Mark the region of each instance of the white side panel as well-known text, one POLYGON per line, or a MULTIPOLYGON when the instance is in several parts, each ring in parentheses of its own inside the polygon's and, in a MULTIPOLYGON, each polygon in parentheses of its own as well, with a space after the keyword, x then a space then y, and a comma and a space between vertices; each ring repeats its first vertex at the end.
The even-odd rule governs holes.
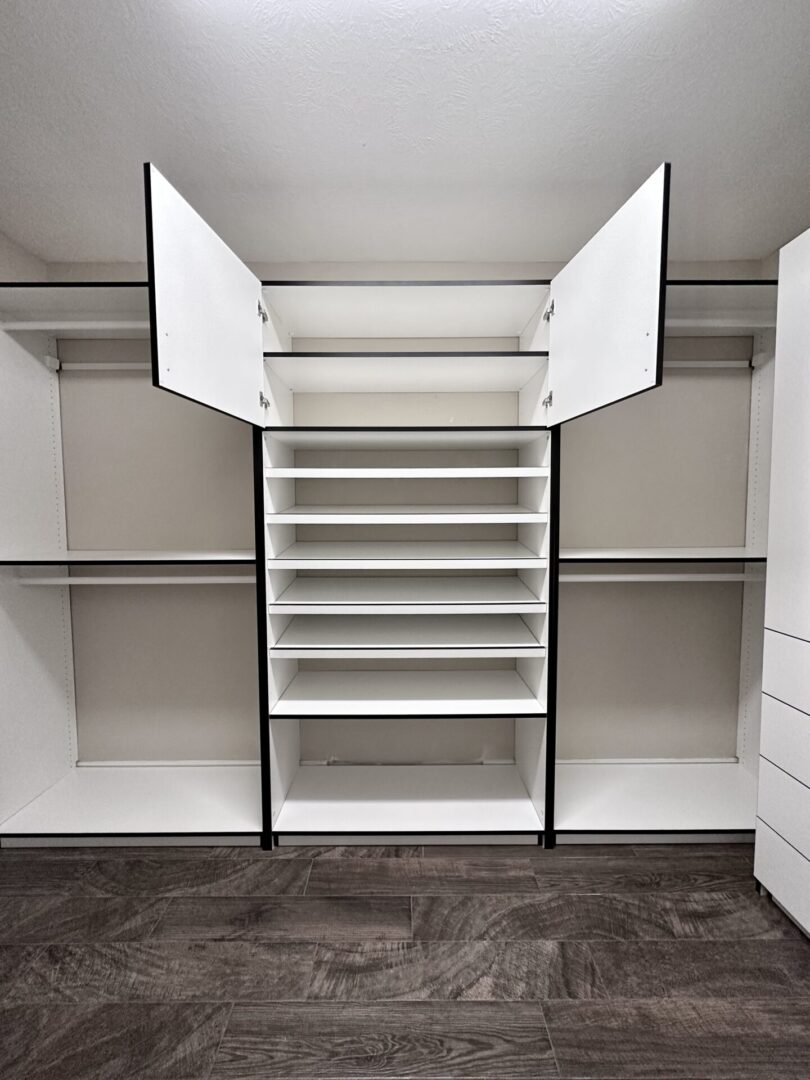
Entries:
POLYGON ((810 459, 810 426, 807 419, 810 414, 810 234, 810 229, 780 251, 770 508, 768 579, 766 599, 766 627, 810 641, 810 499, 806 498, 807 464, 810 459))
POLYGON ((156 385, 256 425, 263 425, 265 412, 259 401, 264 389, 263 356, 263 324, 260 312, 261 283, 153 166, 145 168, 147 211, 147 237, 152 315, 153 378, 156 385))
MULTIPOLYGON (((3 682, 0 697, 0 822, 6 819, 69 772, 75 759, 75 719, 69 598, 67 588, 22 589, 11 568, 0 571, 0 670, 3 682)), ((64 499, 57 376, 41 363, 49 345, 41 335, 13 336, 0 333, 0 550, 33 553, 65 550, 64 499)))
POLYGON ((549 300, 553 303, 549 340, 549 390, 553 399, 546 412, 548 425, 553 426, 661 384, 669 188, 669 165, 662 165, 552 281, 549 300))

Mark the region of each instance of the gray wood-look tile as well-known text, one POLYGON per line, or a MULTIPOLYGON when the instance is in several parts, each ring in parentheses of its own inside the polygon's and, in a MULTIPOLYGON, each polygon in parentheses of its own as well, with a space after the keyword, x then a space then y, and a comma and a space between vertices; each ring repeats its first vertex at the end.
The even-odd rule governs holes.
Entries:
POLYGON ((544 1013, 562 1078, 582 1080, 668 1078, 675 1080, 700 1077, 722 1080, 806 1080, 810 1073, 810 1004, 807 1000, 773 1001, 737 1000, 611 1002, 559 1001, 544 1004, 544 1013))
POLYGON ((550 998, 591 998, 605 995, 587 943, 535 941, 501 943, 481 942, 372 943, 318 946, 308 997, 314 1000, 351 1001, 422 1000, 535 1001, 550 998))
POLYGON ((539 1005, 524 1003, 453 1002, 449 1003, 393 1003, 380 1005, 313 1003, 303 1005, 235 1006, 214 1063, 210 1080, 321 1080, 384 1080, 388 1078, 488 1078, 500 1080, 544 1080, 558 1075, 539 1005))
POLYGON ((754 852, 753 842, 736 843, 732 842, 707 842, 705 843, 670 844, 634 844, 633 849, 640 857, 649 858, 665 855, 677 855, 687 854, 692 857, 726 855, 748 858, 753 864, 754 852))
POLYGON ((308 943, 216 942, 163 942, 111 943, 95 945, 52 945, 44 947, 15 979, 5 998, 9 1002, 78 1002, 127 1002, 304 1000, 309 983, 315 946, 308 943))
POLYGON ((142 940, 149 935, 169 901, 149 898, 112 898, 49 896, 28 897, 0 897, 0 941, 55 943, 73 941, 89 942, 115 940, 142 940))
POLYGON ((413 897, 413 937, 418 940, 658 940, 679 939, 736 940, 761 938, 796 939, 804 937, 774 904, 752 891, 662 895, 648 894, 605 895, 601 894, 483 895, 467 896, 455 895, 413 897))
POLYGON ((373 894, 410 895, 441 893, 506 892, 537 892, 537 882, 532 872, 533 860, 509 858, 451 859, 427 858, 429 859, 317 861, 313 863, 306 891, 308 895, 369 895, 373 894))
POLYGON ((747 858, 730 855, 712 857, 684 855, 642 857, 624 856, 595 859, 569 859, 562 861, 550 860, 533 864, 538 886, 541 892, 570 893, 604 893, 608 894, 666 892, 751 891, 754 887, 752 867, 747 858))
MULTIPOLYGON (((40 949, 37 945, 1 945, 0 950, 0 1001, 4 1001, 19 979, 30 967, 40 949)), ((0 1031, 0 1039, 3 1035, 0 1031)))
POLYGON ((528 858, 555 860, 569 858, 601 858, 619 855, 631 857, 637 853, 634 845, 558 845, 550 850, 536 844, 483 844, 469 845, 459 844, 457 845, 425 845, 423 851, 425 858, 528 858))
POLYGON ((810 1003, 810 942, 803 940, 788 941, 718 942, 705 941, 651 942, 595 942, 590 945, 609 997, 629 999, 668 998, 769 998, 806 997, 810 1003))
POLYGON ((0 1075, 5 1080, 185 1080, 202 1080, 208 1073, 232 1005, 185 1005, 21 1006, 0 1006, 0 1075))
POLYGON ((269 860, 224 857, 220 858, 184 859, 172 860, 168 858, 121 860, 100 860, 90 865, 76 884, 75 891, 88 895, 107 895, 168 897, 173 896, 255 896, 298 895, 304 892, 311 863, 307 860, 269 860))
POLYGON ((170 899, 163 916, 153 930, 152 937, 169 940, 319 941, 328 942, 374 940, 403 940, 411 937, 411 907, 409 897, 305 897, 261 899, 209 897, 170 899))
POLYGON ((66 860, 29 854, 24 856, 0 859, 0 896, 28 896, 61 894, 66 895, 80 894, 82 890, 81 881, 94 864, 94 859, 86 857, 66 860))
POLYGON ((419 858, 422 853, 421 845, 332 845, 328 846, 312 845, 285 845, 266 850, 259 848, 246 849, 239 847, 218 847, 210 849, 211 857, 237 857, 241 855, 277 859, 293 858, 298 859, 382 859, 419 858))

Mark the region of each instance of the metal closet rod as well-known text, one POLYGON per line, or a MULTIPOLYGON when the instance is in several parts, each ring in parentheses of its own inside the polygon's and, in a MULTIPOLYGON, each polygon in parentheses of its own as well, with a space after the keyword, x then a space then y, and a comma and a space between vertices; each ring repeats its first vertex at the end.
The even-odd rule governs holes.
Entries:
POLYGON ((675 583, 690 582, 735 582, 764 583, 766 577, 747 574, 743 572, 729 573, 670 573, 662 572, 649 574, 639 573, 607 574, 560 574, 559 579, 560 583, 605 583, 609 582, 630 583, 665 582, 675 583))

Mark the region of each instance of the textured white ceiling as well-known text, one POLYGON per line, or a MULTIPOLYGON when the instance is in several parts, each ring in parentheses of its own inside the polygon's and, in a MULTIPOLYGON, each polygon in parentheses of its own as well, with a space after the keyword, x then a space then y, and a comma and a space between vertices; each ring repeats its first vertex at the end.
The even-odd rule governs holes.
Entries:
POLYGON ((761 258, 810 224, 810 0, 1 0, 0 22, 0 230, 47 260, 142 260, 144 252, 140 163, 152 159, 235 249, 248 260, 554 260, 567 258, 664 158, 673 161, 672 257, 680 260, 761 258))

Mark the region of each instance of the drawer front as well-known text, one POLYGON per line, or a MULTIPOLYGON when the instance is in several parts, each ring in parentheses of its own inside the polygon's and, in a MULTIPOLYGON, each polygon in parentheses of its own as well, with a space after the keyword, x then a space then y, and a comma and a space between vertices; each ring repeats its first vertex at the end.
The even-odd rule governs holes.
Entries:
POLYGON ((810 785, 810 716, 764 694, 762 700, 762 726, 760 751, 763 756, 805 784, 810 785))
POLYGON ((810 789, 766 760, 761 758, 759 785, 758 817, 778 833, 790 844, 810 858, 810 789))
POLYGON ((774 897, 806 932, 810 931, 810 861, 794 849, 763 822, 758 821, 756 832, 755 865, 754 873, 757 879, 771 892, 774 897))
POLYGON ((764 692, 788 704, 810 714, 810 643, 775 632, 767 629, 765 635, 762 688, 764 692))

